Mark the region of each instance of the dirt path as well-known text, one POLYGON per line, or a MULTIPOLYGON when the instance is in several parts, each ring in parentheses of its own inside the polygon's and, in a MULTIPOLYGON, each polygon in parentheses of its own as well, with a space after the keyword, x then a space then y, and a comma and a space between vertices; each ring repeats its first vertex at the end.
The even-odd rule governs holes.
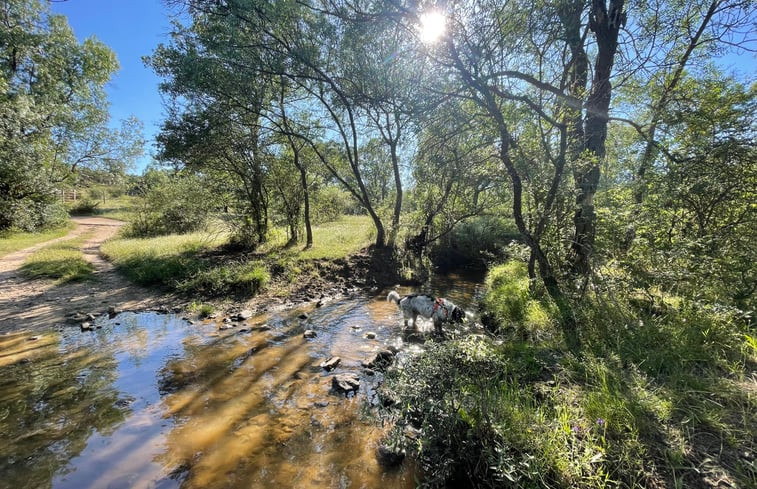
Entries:
POLYGON ((173 302, 171 297, 156 295, 155 291, 136 286, 119 275, 111 264, 99 257, 99 248, 102 243, 116 234, 123 222, 104 218, 90 217, 78 217, 73 219, 78 226, 67 236, 45 242, 0 258, 0 334, 22 330, 37 331, 71 323, 69 318, 78 312, 99 315, 113 305, 118 311, 150 308, 173 302), (41 248, 55 242, 73 238, 85 234, 92 236, 81 246, 85 259, 95 266, 93 280, 56 286, 52 280, 24 278, 18 270, 27 257, 41 248))

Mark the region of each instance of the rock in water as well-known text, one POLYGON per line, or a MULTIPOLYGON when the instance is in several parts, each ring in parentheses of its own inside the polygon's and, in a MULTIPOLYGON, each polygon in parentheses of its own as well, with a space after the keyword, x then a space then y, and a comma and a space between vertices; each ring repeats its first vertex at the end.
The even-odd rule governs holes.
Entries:
POLYGON ((324 361, 320 364, 320 367, 324 368, 325 370, 330 371, 337 367, 341 361, 341 357, 330 357, 330 358, 324 361))
POLYGON ((387 349, 388 350, 381 350, 375 353, 370 357, 366 360, 362 361, 361 364, 364 367, 372 369, 380 369, 385 367, 391 364, 394 358, 393 352, 387 349))
POLYGON ((312 330, 307 330, 303 333, 303 337, 307 339, 314 338, 317 336, 316 332, 312 330))
POLYGON ((244 321, 251 318, 253 314, 251 310, 246 309, 241 311, 232 317, 232 320, 237 321, 244 321))
POLYGON ((352 392, 356 392, 359 388, 360 384, 359 375, 352 373, 345 373, 336 375, 332 379, 332 387, 337 391, 347 393, 352 392))

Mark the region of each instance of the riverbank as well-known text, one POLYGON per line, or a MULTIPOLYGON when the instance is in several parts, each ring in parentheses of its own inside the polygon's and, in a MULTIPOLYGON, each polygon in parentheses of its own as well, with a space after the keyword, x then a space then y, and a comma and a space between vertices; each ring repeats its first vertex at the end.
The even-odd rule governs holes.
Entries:
POLYGON ((255 313, 291 308, 304 303, 324 303, 396 283, 399 279, 389 251, 377 252, 367 246, 371 239, 370 227, 359 218, 352 218, 317 228, 317 246, 307 250, 279 247, 276 242, 269 244, 266 253, 251 254, 223 248, 225 240, 219 233, 135 240, 115 239, 124 222, 99 217, 78 217, 73 220, 76 227, 66 235, 5 255, 0 266, 0 333, 27 330, 31 332, 80 324, 88 315, 97 317, 111 311, 137 311, 154 310, 180 312, 190 318, 213 312, 221 317, 242 310, 249 310, 255 313), (92 267, 91 279, 61 283, 51 279, 30 277, 20 269, 33 255, 49 245, 86 236, 80 245, 83 259, 92 267))

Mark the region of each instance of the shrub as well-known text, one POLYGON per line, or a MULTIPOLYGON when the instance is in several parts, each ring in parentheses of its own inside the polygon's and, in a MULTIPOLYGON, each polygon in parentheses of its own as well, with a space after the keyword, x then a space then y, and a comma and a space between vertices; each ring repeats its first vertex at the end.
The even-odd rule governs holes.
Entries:
POLYGON ((188 233, 200 230, 204 228, 215 205, 215 199, 213 194, 200 178, 192 176, 179 176, 151 188, 146 194, 143 207, 138 210, 128 230, 128 234, 135 237, 144 237, 188 233))
POLYGON ((87 197, 78 200, 69 205, 69 213, 72 215, 90 215, 94 214, 96 210, 100 203, 99 201, 91 199, 87 197))
POLYGON ((317 224, 330 222, 338 220, 341 216, 348 213, 354 206, 354 198, 346 191, 333 185, 328 185, 323 187, 312 195, 312 219, 313 224, 317 224))
POLYGON ((479 267, 484 267, 494 260, 500 260, 507 257, 506 247, 510 242, 519 240, 520 236, 510 220, 493 216, 478 216, 466 220, 457 224, 449 235, 448 239, 440 241, 432 250, 433 259, 439 265, 445 268, 454 268, 463 265, 471 265, 479 267))

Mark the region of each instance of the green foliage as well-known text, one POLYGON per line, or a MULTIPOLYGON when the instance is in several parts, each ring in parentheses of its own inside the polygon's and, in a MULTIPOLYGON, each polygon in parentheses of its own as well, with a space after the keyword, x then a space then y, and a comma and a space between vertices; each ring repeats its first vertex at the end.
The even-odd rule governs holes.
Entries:
POLYGON ((71 215, 92 215, 96 213, 97 209, 100 204, 101 203, 88 197, 80 199, 69 205, 68 210, 71 215))
MULTIPOLYGON (((386 413, 398 421, 392 440, 416 452, 427 474, 424 486, 439 487, 464 483, 478 487, 555 487, 576 488, 673 486, 694 487, 704 478, 717 476, 743 487, 751 486, 755 475, 743 453, 755 450, 757 430, 752 417, 757 401, 747 386, 757 356, 749 343, 749 324, 735 311, 681 302, 664 314, 637 311, 631 304, 613 304, 600 300, 581 310, 581 326, 584 348, 578 357, 558 350, 549 330, 533 336, 548 341, 532 340, 524 344, 509 334, 504 341, 477 337, 431 345, 426 351, 388 375, 383 395, 397 402, 386 413), (408 424, 420 432, 408 437, 408 424), (684 469, 693 465, 701 468, 699 473, 684 469)), ((502 287, 499 277, 491 281, 502 287)))
POLYGON ((432 255, 435 263, 452 268, 468 265, 484 267, 491 262, 501 260, 507 256, 507 246, 510 242, 520 239, 520 235, 509 220, 494 216, 476 216, 459 223, 454 227, 448 238, 439 241, 438 245, 433 248, 432 255))
POLYGON ((313 194, 312 209, 313 223, 320 224, 335 221, 345 214, 354 207, 354 200, 347 191, 333 185, 325 185, 313 194))
POLYGON ((123 129, 114 131, 109 128, 104 87, 118 66, 114 53, 93 37, 79 43, 63 16, 51 15, 47 4, 38 0, 20 0, 3 4, 4 21, 0 27, 0 110, 0 155, 0 230, 13 227, 29 231, 60 224, 62 215, 56 187, 61 183, 72 178, 77 168, 90 167, 113 163, 126 164, 141 152, 140 124, 135 120, 125 121, 123 129))
POLYGON ((215 209, 217 203, 214 195, 202 178, 191 175, 181 174, 152 185, 147 192, 142 205, 135 214, 127 232, 132 236, 142 237, 194 232, 203 229, 207 224, 211 214, 215 209))

